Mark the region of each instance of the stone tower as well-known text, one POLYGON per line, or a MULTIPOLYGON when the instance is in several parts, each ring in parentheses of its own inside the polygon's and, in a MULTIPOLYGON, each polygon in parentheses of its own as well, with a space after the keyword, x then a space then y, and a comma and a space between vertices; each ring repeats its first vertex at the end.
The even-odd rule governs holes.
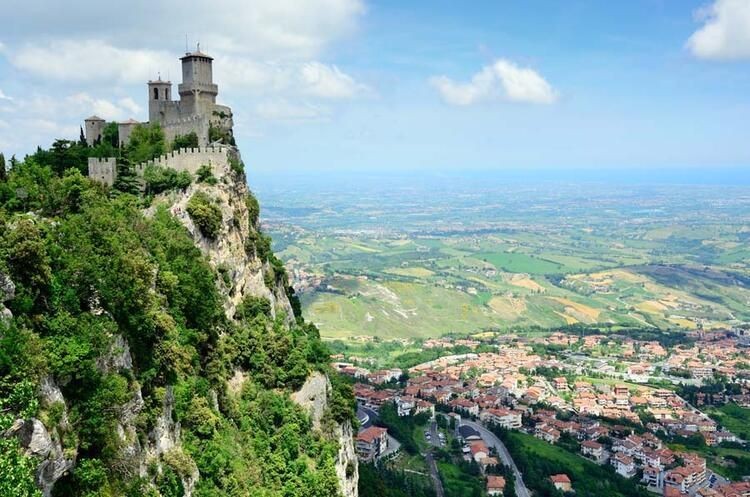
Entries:
POLYGON ((172 85, 170 81, 163 81, 160 76, 157 80, 149 81, 148 84, 149 100, 149 121, 153 123, 155 122, 159 122, 163 119, 164 103, 171 102, 171 89, 172 85))
POLYGON ((180 99, 185 111, 192 114, 209 115, 215 104, 219 86, 213 83, 212 72, 212 64, 213 58, 201 52, 199 46, 195 52, 187 53, 180 59, 182 63, 182 82, 178 86, 180 99))
POLYGON ((101 140, 104 128, 106 123, 105 120, 95 115, 85 119, 85 135, 86 141, 89 146, 92 146, 101 140))

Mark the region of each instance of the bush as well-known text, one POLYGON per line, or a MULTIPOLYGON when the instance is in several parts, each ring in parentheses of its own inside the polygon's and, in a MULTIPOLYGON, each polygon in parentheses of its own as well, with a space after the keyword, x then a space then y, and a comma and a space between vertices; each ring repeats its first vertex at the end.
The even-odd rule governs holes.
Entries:
POLYGON ((217 182, 217 178, 214 176, 210 165, 204 165, 206 164, 200 166, 196 172, 197 177, 199 182, 204 183, 211 185, 215 185, 217 182))
POLYGON ((179 172, 173 169, 157 166, 147 166, 144 171, 145 194, 155 195, 166 191, 175 189, 182 190, 186 189, 192 182, 192 177, 189 172, 185 171, 179 172))
POLYGON ((183 148, 195 148, 199 147, 199 143, 197 135, 194 131, 184 135, 177 135, 174 139, 172 146, 172 150, 177 150, 183 148))
POLYGON ((203 235, 209 238, 215 238, 221 229, 222 215, 221 211, 212 199, 202 192, 196 192, 189 200, 187 206, 188 213, 193 221, 198 227, 203 235))

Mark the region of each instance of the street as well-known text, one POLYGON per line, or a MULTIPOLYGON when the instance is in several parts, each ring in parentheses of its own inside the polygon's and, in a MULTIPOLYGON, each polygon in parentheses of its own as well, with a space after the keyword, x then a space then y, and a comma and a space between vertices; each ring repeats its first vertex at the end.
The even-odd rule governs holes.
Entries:
POLYGON ((521 474, 507 449, 499 438, 480 424, 469 420, 462 420, 462 424, 469 426, 478 431, 487 445, 494 448, 497 452, 503 463, 512 469, 515 479, 515 483, 516 493, 518 497, 532 497, 524 483, 521 474))

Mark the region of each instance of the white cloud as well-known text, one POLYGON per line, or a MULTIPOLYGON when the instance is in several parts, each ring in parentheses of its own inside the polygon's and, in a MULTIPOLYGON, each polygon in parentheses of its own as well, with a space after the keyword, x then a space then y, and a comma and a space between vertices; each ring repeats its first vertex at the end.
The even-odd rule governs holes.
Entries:
POLYGON ((344 73, 337 66, 330 66, 317 62, 309 62, 302 65, 300 72, 300 78, 303 85, 303 91, 310 95, 322 98, 339 99, 346 99, 355 97, 356 95, 367 91, 366 87, 358 83, 349 75, 344 73))
POLYGON ((13 100, 10 96, 6 95, 0 88, 0 100, 12 101, 13 100))
POLYGON ((284 95, 301 95, 323 99, 349 99, 369 93, 369 89, 364 85, 357 82, 354 78, 337 67, 316 61, 298 62, 260 62, 241 57, 230 56, 217 58, 215 80, 221 82, 222 87, 236 89, 248 89, 257 94, 284 95))
POLYGON ((255 114, 264 119, 270 120, 300 122, 318 120, 327 117, 330 113, 326 107, 309 103, 292 103, 285 99, 275 99, 267 101, 261 102, 255 106, 255 114))
POLYGON ((210 5, 188 6, 183 0, 133 0, 126 2, 103 2, 99 0, 72 0, 68 2, 53 2, 38 0, 26 0, 13 6, 14 22, 3 30, 5 42, 14 45, 15 39, 41 39, 46 41, 69 38, 72 32, 82 39, 104 39, 117 46, 131 46, 135 39, 140 46, 159 47, 169 51, 183 48, 186 34, 193 48, 196 41, 209 51, 287 57, 311 58, 330 43, 352 33, 365 10, 363 0, 213 0, 210 5))
POLYGON ((712 4, 696 11, 696 19, 704 22, 704 25, 691 36, 686 43, 687 47, 694 56, 705 59, 724 60, 750 58, 750 0, 717 0, 712 4))
POLYGON ((10 60, 14 66, 35 75, 55 80, 79 82, 94 81, 114 81, 122 83, 138 83, 154 77, 157 71, 177 65, 175 57, 168 53, 149 50, 140 50, 119 48, 100 40, 64 40, 44 45, 25 44, 15 51, 8 51, 10 60))
POLYGON ((559 96, 548 82, 533 69, 520 67, 512 62, 505 59, 499 59, 492 64, 486 66, 473 76, 469 83, 458 83, 443 75, 430 78, 430 83, 447 103, 454 105, 469 105, 502 97, 515 102, 520 102, 542 104, 549 104, 555 102, 559 96))

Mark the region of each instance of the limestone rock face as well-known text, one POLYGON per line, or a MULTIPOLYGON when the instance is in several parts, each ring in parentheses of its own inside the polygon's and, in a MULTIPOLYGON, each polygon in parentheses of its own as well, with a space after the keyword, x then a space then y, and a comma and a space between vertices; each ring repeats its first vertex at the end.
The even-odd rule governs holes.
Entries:
MULTIPOLYGON (((339 482, 339 486, 344 497, 358 497, 358 463, 355 450, 352 425, 348 422, 334 426, 333 438, 337 440, 339 448, 335 467, 339 482)), ((331 389, 331 385, 328 377, 319 372, 312 372, 300 389, 292 394, 292 399, 309 412, 315 429, 320 429, 321 421, 327 407, 328 399, 331 389)))
POLYGON ((292 394, 292 399, 298 404, 309 411, 313 422, 313 426, 316 430, 320 428, 320 422, 327 406, 327 399, 330 392, 331 386, 327 377, 319 372, 313 372, 300 389, 292 394))
POLYGON ((0 273, 0 322, 12 318, 10 310, 5 307, 4 303, 13 298, 15 294, 15 285, 6 274, 0 273))
POLYGON ((355 449, 353 428, 350 422, 346 421, 345 423, 338 425, 336 429, 338 440, 339 450, 336 465, 336 471, 344 497, 358 497, 358 462, 355 449))
POLYGON ((44 496, 49 497, 55 483, 67 471, 74 466, 74 461, 65 457, 58 438, 50 434, 42 422, 34 417, 27 420, 17 419, 11 427, 5 432, 4 436, 17 436, 20 444, 25 450, 27 455, 43 459, 37 468, 36 481, 44 496))
POLYGON ((219 289, 225 297, 225 311, 228 317, 233 317, 237 307, 246 296, 266 297, 271 303, 273 313, 284 312, 290 324, 294 320, 292 308, 283 286, 275 283, 270 286, 266 285, 265 276, 271 269, 267 262, 262 261, 260 257, 249 248, 259 235, 259 227, 251 222, 246 200, 250 192, 243 175, 239 175, 232 170, 228 161, 212 163, 212 170, 218 181, 214 186, 204 183, 194 183, 183 192, 172 192, 160 196, 151 208, 146 211, 147 215, 152 214, 158 204, 168 205, 172 215, 186 227, 193 237, 196 244, 208 258, 212 265, 224 279, 219 289), (189 216, 187 209, 188 200, 197 192, 202 192, 215 201, 222 214, 222 227, 219 234, 213 239, 205 237, 189 216))

